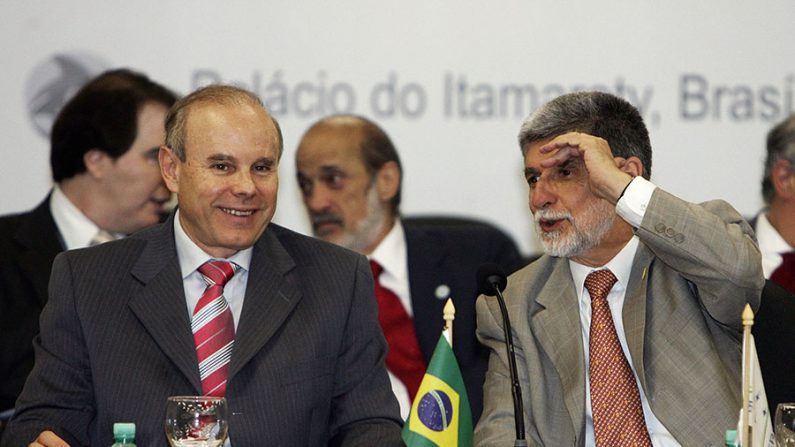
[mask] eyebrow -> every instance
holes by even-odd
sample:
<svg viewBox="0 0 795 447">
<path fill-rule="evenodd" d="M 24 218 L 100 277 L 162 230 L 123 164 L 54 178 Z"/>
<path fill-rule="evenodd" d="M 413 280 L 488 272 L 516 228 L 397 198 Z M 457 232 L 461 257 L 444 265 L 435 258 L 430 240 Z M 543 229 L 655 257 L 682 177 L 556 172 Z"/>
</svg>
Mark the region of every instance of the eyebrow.
<svg viewBox="0 0 795 447">
<path fill-rule="evenodd" d="M 346 172 L 345 170 L 336 165 L 325 165 L 320 167 L 320 172 L 324 174 L 336 173 L 340 173 L 345 174 Z"/>
<path fill-rule="evenodd" d="M 558 168 L 561 169 L 568 169 L 573 167 L 574 164 L 575 166 L 575 160 L 570 158 L 561 164 Z"/>
<path fill-rule="evenodd" d="M 236 157 L 226 154 L 220 153 L 212 154 L 207 157 L 207 161 L 226 161 L 237 162 Z M 276 164 L 277 160 L 275 157 L 262 157 L 256 160 L 255 160 L 253 164 L 263 163 L 269 166 Z"/>
<path fill-rule="evenodd" d="M 228 161 L 232 160 L 232 162 L 235 158 L 229 155 L 218 153 L 216 154 L 212 154 L 207 157 L 207 160 L 214 161 Z"/>
</svg>

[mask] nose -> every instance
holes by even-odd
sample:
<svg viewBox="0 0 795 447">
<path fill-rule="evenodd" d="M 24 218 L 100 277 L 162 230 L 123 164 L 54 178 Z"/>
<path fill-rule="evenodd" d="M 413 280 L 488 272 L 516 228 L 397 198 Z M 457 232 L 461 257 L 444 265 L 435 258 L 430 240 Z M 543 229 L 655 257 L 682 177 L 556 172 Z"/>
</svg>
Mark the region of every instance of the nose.
<svg viewBox="0 0 795 447">
<path fill-rule="evenodd" d="M 328 209 L 330 204 L 330 194 L 328 189 L 320 183 L 316 183 L 304 196 L 304 202 L 309 211 L 313 213 L 316 213 L 324 211 Z"/>
<path fill-rule="evenodd" d="M 241 170 L 233 177 L 233 193 L 237 196 L 247 197 L 255 195 L 256 190 L 256 185 L 250 171 L 245 170 Z"/>
<path fill-rule="evenodd" d="M 530 196 L 530 207 L 533 211 L 546 208 L 555 203 L 557 199 L 557 196 L 553 186 L 546 180 L 539 178 L 532 189 L 531 187 L 529 194 Z"/>
</svg>

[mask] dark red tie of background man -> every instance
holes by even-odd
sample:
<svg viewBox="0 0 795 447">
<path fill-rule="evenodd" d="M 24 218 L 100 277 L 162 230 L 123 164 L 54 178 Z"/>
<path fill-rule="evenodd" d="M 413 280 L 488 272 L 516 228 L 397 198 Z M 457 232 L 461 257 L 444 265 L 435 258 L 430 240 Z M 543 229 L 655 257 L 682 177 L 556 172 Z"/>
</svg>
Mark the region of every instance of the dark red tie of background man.
<svg viewBox="0 0 795 447">
<path fill-rule="evenodd" d="M 782 263 L 771 275 L 770 279 L 788 290 L 794 294 L 795 294 L 795 252 L 790 252 L 782 254 Z"/>
<path fill-rule="evenodd" d="M 395 293 L 380 284 L 380 275 L 383 270 L 382 266 L 371 259 L 370 264 L 375 282 L 375 291 L 379 309 L 379 321 L 388 344 L 389 350 L 386 360 L 387 367 L 407 388 L 411 401 L 413 402 L 425 372 L 426 366 L 417 339 L 413 322 Z"/>
</svg>

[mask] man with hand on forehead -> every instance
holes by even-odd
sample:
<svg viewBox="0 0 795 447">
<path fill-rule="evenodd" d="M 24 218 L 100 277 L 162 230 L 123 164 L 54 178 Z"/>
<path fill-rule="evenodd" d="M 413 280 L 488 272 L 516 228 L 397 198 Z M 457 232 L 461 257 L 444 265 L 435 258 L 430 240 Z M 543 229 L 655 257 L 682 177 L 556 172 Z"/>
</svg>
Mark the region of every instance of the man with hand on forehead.
<svg viewBox="0 0 795 447">
<path fill-rule="evenodd" d="M 651 143 L 639 111 L 623 99 L 601 92 L 582 92 L 561 96 L 539 108 L 522 125 L 519 136 L 529 191 L 529 205 L 546 255 L 509 277 L 505 296 L 514 333 L 527 433 L 529 445 L 632 446 L 720 445 L 726 430 L 736 426 L 740 406 L 742 311 L 747 302 L 757 310 L 763 282 L 759 251 L 750 226 L 727 202 L 688 203 L 651 183 Z M 492 350 L 484 391 L 484 411 L 475 433 L 476 445 L 507 445 L 516 439 L 511 391 L 500 311 L 495 301 L 482 296 L 477 303 L 479 339 Z"/>
</svg>

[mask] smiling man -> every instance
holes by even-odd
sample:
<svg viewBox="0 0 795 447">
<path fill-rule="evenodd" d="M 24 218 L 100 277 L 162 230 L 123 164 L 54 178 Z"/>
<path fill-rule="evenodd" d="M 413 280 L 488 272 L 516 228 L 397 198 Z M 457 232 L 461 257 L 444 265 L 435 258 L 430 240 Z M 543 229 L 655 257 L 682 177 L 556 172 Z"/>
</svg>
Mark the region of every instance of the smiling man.
<svg viewBox="0 0 795 447">
<path fill-rule="evenodd" d="M 25 445 L 35 439 L 33 446 L 110 445 L 113 422 L 135 421 L 137 445 L 165 445 L 163 422 L 168 395 L 209 395 L 226 397 L 229 409 L 229 444 L 239 446 L 270 445 L 401 446 L 398 405 L 390 389 L 384 362 L 387 347 L 377 322 L 372 280 L 365 257 L 269 223 L 276 208 L 279 162 L 283 142 L 279 126 L 253 94 L 234 87 L 212 86 L 196 91 L 173 105 L 166 122 L 166 145 L 159 150 L 161 172 L 169 189 L 178 195 L 179 209 L 163 224 L 120 241 L 60 255 L 54 263 L 49 302 L 43 313 L 41 334 L 36 341 L 36 365 L 19 400 L 16 412 L 1 443 L 5 446 Z"/>
<path fill-rule="evenodd" d="M 535 111 L 522 125 L 519 136 L 529 191 L 529 204 L 546 255 L 509 277 L 505 297 L 513 328 L 518 361 L 518 376 L 524 390 L 524 416 L 529 446 L 667 446 L 716 445 L 737 422 L 740 397 L 742 310 L 747 302 L 757 309 L 764 281 L 758 249 L 751 228 L 740 215 L 725 202 L 687 203 L 650 183 L 652 149 L 647 131 L 638 110 L 623 99 L 601 92 L 582 92 L 558 97 Z M 492 350 L 484 391 L 484 411 L 475 433 L 475 444 L 487 446 L 509 445 L 516 438 L 510 382 L 499 307 L 494 300 L 483 297 L 478 300 L 478 337 Z"/>
<path fill-rule="evenodd" d="M 0 429 L 21 390 L 34 361 L 31 341 L 38 331 L 39 314 L 47 300 L 47 287 L 53 260 L 62 250 L 79 248 L 121 237 L 160 222 L 164 204 L 171 196 L 162 179 L 158 165 L 158 152 L 165 139 L 164 123 L 168 109 L 177 99 L 173 93 L 139 73 L 124 69 L 104 72 L 81 88 L 59 113 L 51 131 L 50 157 L 54 186 L 47 198 L 30 212 L 0 217 L 0 325 L 3 329 L 0 348 Z"/>
</svg>

